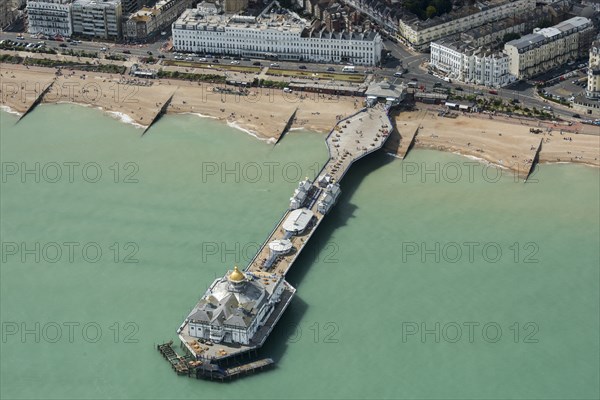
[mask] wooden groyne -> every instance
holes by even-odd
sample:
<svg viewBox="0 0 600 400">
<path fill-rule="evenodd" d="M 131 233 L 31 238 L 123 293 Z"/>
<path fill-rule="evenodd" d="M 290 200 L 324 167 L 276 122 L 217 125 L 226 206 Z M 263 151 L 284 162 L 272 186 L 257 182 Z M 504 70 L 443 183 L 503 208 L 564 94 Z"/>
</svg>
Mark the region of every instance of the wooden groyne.
<svg viewBox="0 0 600 400">
<path fill-rule="evenodd" d="M 56 80 L 56 78 L 54 78 L 38 95 L 34 101 L 27 109 L 19 118 L 17 121 L 17 123 L 21 121 L 24 117 L 34 110 L 37 105 L 42 101 L 44 96 L 50 91 L 53 85 Z"/>
<path fill-rule="evenodd" d="M 534 156 L 530 165 L 530 167 L 525 177 L 524 182 L 528 182 L 527 181 L 534 170 L 536 166 L 539 162 L 539 159 L 540 153 L 542 149 L 543 139 L 540 139 L 540 141 L 538 145 Z"/>
<path fill-rule="evenodd" d="M 399 151 L 398 156 L 399 156 L 403 159 L 407 156 L 410 150 L 414 147 L 419 129 L 419 127 L 417 127 L 414 131 L 411 136 L 407 136 L 406 138 L 401 138 L 401 147 L 400 145 L 401 150 Z M 404 147 L 403 142 L 407 143 L 406 147 Z"/>
<path fill-rule="evenodd" d="M 160 119 L 162 115 L 166 113 L 166 111 L 172 100 L 174 98 L 175 92 L 173 92 L 169 98 L 165 101 L 157 113 L 146 128 L 144 130 L 141 136 L 145 135 L 148 130 Z"/>
<path fill-rule="evenodd" d="M 295 119 L 296 114 L 298 110 L 298 106 L 291 115 L 288 120 L 280 135 L 279 136 L 276 141 L 275 144 L 276 145 L 280 142 L 291 127 Z"/>
</svg>

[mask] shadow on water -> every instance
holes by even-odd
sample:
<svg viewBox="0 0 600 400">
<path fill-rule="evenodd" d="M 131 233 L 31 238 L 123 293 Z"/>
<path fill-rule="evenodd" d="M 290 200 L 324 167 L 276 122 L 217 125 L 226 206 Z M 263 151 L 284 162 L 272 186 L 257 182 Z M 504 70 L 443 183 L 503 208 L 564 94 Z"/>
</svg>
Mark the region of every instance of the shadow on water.
<svg viewBox="0 0 600 400">
<path fill-rule="evenodd" d="M 297 329 L 303 316 L 308 309 L 308 305 L 302 298 L 302 290 L 301 283 L 308 271 L 312 268 L 319 257 L 323 258 L 330 244 L 329 240 L 335 230 L 346 225 L 353 216 L 358 207 L 350 202 L 353 195 L 367 175 L 396 160 L 381 150 L 353 164 L 341 184 L 342 193 L 336 205 L 323 221 L 306 246 L 287 275 L 286 280 L 299 290 L 290 305 L 276 326 L 260 352 L 263 357 L 272 357 L 276 362 L 282 358 L 289 343 L 293 343 L 297 338 Z"/>
</svg>

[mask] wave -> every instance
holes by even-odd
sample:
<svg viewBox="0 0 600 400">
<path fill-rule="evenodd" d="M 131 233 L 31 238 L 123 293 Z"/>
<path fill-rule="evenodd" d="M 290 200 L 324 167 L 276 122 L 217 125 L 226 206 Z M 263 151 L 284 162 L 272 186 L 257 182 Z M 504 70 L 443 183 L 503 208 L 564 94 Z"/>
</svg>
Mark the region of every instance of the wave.
<svg viewBox="0 0 600 400">
<path fill-rule="evenodd" d="M 128 115 L 121 112 L 113 111 L 104 111 L 121 122 L 132 125 L 137 128 L 144 129 L 148 128 L 146 127 L 148 126 L 140 124 L 136 122 L 135 121 L 135 120 Z M 99 107 L 97 107 L 101 109 L 103 108 Z"/>
<path fill-rule="evenodd" d="M 7 113 L 15 115 L 19 117 L 20 117 L 24 114 L 20 112 L 19 112 L 12 108 L 6 105 L 0 105 L 0 110 L 1 110 Z"/>
<path fill-rule="evenodd" d="M 201 114 L 202 113 L 189 112 L 185 112 L 180 114 L 186 114 L 193 115 L 197 116 L 201 118 L 215 119 L 219 119 L 218 118 L 213 116 Z"/>
<path fill-rule="evenodd" d="M 227 125 L 232 128 L 234 128 L 244 132 L 262 141 L 264 141 L 270 144 L 272 144 L 276 143 L 276 139 L 274 138 L 266 138 L 261 136 L 256 132 L 242 127 L 235 121 L 227 121 Z"/>
</svg>

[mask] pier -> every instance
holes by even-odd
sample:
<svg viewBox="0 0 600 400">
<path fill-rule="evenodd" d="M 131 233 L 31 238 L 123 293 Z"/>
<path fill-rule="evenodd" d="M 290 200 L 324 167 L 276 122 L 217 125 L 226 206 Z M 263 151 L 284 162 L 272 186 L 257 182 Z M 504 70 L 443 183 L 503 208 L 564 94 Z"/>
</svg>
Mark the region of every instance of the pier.
<svg viewBox="0 0 600 400">
<path fill-rule="evenodd" d="M 391 125 L 386 108 L 380 104 L 372 108 L 366 108 L 351 116 L 338 122 L 334 128 L 327 137 L 326 141 L 329 152 L 329 159 L 320 172 L 318 176 L 329 175 L 332 182 L 339 183 L 354 162 L 377 150 L 381 149 L 389 135 Z M 283 225 L 287 219 L 294 210 L 286 210 L 280 220 L 245 270 L 266 279 L 274 274 L 284 277 L 287 273 L 323 219 L 325 215 L 318 210 L 318 199 L 324 190 L 315 179 L 311 182 L 307 191 L 309 195 L 299 209 L 309 210 L 312 214 L 310 227 L 301 234 L 289 237 Z M 269 257 L 270 250 L 267 244 L 280 240 L 290 240 L 293 247 L 289 255 L 281 255 L 269 268 L 264 265 Z"/>
<path fill-rule="evenodd" d="M 364 157 L 381 149 L 389 137 L 394 125 L 390 118 L 390 108 L 401 103 L 405 93 L 405 88 L 378 83 L 371 93 L 367 92 L 366 107 L 352 115 L 338 121 L 325 139 L 330 157 L 315 178 L 302 180 L 290 199 L 290 203 L 255 255 L 242 272 L 236 267 L 221 278 L 216 279 L 177 330 L 184 355 L 180 357 L 172 348 L 171 343 L 159 345 L 158 349 L 177 373 L 203 378 L 224 380 L 261 369 L 274 363 L 271 359 L 255 360 L 252 356 L 262 346 L 292 300 L 296 289 L 284 279 L 318 227 L 337 201 L 341 193 L 340 183 L 352 165 Z M 187 360 L 187 373 L 181 360 Z"/>
</svg>

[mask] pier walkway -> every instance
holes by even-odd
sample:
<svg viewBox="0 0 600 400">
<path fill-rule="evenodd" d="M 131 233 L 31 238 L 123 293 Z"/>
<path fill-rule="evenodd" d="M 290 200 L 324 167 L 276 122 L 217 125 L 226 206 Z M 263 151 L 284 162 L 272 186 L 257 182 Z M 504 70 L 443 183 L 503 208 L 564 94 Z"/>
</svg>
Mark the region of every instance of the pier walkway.
<svg viewBox="0 0 600 400">
<path fill-rule="evenodd" d="M 382 103 L 373 107 L 363 109 L 351 116 L 338 122 L 327 138 L 327 144 L 329 151 L 329 159 L 320 172 L 319 177 L 327 173 L 337 184 L 342 179 L 352 164 L 363 157 L 381 148 L 387 139 L 392 126 L 386 107 Z M 317 176 L 311 183 L 310 193 L 302 207 L 312 212 L 313 217 L 307 229 L 302 233 L 290 237 L 288 232 L 284 229 L 283 224 L 293 210 L 286 210 L 280 220 L 245 270 L 261 278 L 267 283 L 272 274 L 285 276 L 304 247 L 322 220 L 324 216 L 318 209 L 318 200 L 323 190 L 318 184 Z M 285 239 L 290 240 L 293 247 L 292 251 L 286 255 L 279 256 L 275 262 L 267 268 L 265 264 L 270 254 L 269 243 Z"/>
<path fill-rule="evenodd" d="M 389 136 L 393 126 L 389 116 L 389 104 L 378 103 L 362 109 L 353 115 L 337 122 L 327 137 L 326 142 L 329 152 L 329 159 L 314 179 L 302 181 L 291 199 L 289 205 L 257 253 L 245 269 L 248 279 L 261 281 L 264 288 L 282 281 L 283 285 L 275 306 L 268 317 L 261 325 L 247 344 L 233 343 L 229 341 L 213 341 L 194 337 L 189 331 L 187 318 L 178 330 L 181 344 L 190 360 L 188 375 L 210 379 L 235 376 L 241 373 L 260 369 L 271 364 L 272 360 L 264 361 L 254 364 L 240 364 L 244 367 L 225 371 L 224 365 L 250 355 L 263 345 L 294 296 L 296 289 L 285 280 L 286 275 L 326 215 L 334 205 L 341 193 L 339 184 L 353 163 L 371 153 L 382 148 Z M 171 352 L 170 344 L 159 348 L 164 357 L 170 361 L 173 369 L 180 374 L 185 374 L 185 369 L 181 362 L 181 357 Z"/>
</svg>

